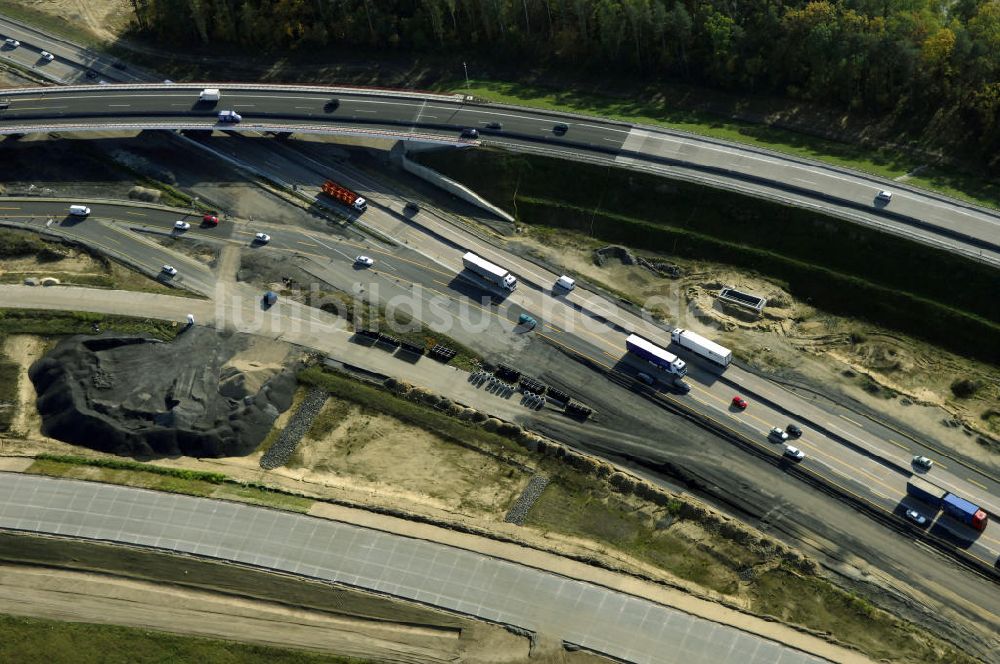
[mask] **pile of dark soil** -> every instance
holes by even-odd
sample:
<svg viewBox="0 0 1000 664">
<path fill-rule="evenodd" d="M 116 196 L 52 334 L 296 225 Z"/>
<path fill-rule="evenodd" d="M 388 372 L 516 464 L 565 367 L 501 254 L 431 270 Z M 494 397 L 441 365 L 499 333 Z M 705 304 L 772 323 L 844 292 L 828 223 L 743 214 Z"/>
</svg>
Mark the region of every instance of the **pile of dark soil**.
<svg viewBox="0 0 1000 664">
<path fill-rule="evenodd" d="M 42 433 L 63 441 L 107 452 L 139 457 L 178 456 L 216 457 L 244 455 L 253 451 L 265 437 L 279 413 L 289 407 L 295 386 L 294 374 L 287 370 L 273 376 L 253 395 L 237 370 L 223 366 L 245 343 L 240 335 L 224 336 L 211 329 L 194 327 L 186 330 L 169 343 L 143 337 L 106 332 L 96 336 L 80 335 L 65 339 L 30 368 L 29 374 L 38 394 L 38 408 L 43 420 Z"/>
</svg>

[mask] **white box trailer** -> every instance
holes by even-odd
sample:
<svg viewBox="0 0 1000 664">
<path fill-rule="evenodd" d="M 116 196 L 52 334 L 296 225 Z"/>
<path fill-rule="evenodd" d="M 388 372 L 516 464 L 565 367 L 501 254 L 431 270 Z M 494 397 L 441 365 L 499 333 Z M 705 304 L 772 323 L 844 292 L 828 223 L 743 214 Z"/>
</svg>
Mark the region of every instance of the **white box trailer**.
<svg viewBox="0 0 1000 664">
<path fill-rule="evenodd" d="M 674 343 L 714 362 L 724 367 L 732 361 L 732 351 L 696 333 L 685 329 L 676 328 L 671 331 L 671 338 Z"/>
<path fill-rule="evenodd" d="M 199 101 L 219 101 L 221 98 L 221 90 L 214 88 L 206 88 L 201 91 L 199 95 Z"/>
<path fill-rule="evenodd" d="M 486 260 L 472 252 L 468 252 L 463 255 L 463 264 L 465 268 L 475 273 L 492 284 L 510 291 L 514 291 L 517 286 L 517 279 L 507 270 Z"/>
<path fill-rule="evenodd" d="M 687 372 L 686 363 L 671 353 L 648 340 L 636 334 L 630 334 L 626 339 L 626 347 L 629 352 L 645 360 L 658 369 L 666 371 L 679 377 L 683 377 Z"/>
</svg>

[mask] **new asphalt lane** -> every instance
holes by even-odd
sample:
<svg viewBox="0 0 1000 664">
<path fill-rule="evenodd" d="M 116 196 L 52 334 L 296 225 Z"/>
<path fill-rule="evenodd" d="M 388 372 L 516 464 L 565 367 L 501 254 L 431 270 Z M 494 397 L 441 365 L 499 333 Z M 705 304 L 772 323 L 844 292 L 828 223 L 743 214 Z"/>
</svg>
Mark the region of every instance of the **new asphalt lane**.
<svg viewBox="0 0 1000 664">
<path fill-rule="evenodd" d="M 98 541 L 108 541 L 236 562 L 378 592 L 541 633 L 630 662 L 660 664 L 669 651 L 669 660 L 694 664 L 816 664 L 827 661 L 738 629 L 703 619 L 637 597 L 469 551 L 313 517 L 233 503 L 103 484 L 0 472 L 0 527 Z"/>
</svg>

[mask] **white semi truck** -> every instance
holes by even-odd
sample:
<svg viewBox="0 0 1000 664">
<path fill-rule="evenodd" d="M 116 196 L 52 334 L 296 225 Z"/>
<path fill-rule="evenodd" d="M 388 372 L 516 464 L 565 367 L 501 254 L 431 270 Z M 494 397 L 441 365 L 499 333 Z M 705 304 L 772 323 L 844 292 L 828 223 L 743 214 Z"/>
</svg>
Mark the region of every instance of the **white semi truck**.
<svg viewBox="0 0 1000 664">
<path fill-rule="evenodd" d="M 682 328 L 674 328 L 671 333 L 672 342 L 714 362 L 724 367 L 732 361 L 732 351 L 698 334 Z"/>
<path fill-rule="evenodd" d="M 517 286 L 517 279 L 507 270 L 486 260 L 472 252 L 468 252 L 463 255 L 463 264 L 466 269 L 476 274 L 490 283 L 496 286 L 511 292 L 515 290 Z"/>
</svg>

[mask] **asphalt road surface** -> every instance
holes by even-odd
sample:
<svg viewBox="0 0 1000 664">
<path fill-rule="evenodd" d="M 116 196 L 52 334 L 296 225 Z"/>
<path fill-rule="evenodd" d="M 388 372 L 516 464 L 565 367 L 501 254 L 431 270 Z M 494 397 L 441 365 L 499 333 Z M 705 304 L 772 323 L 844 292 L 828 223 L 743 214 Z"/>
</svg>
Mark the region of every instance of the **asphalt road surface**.
<svg viewBox="0 0 1000 664">
<path fill-rule="evenodd" d="M 827 661 L 734 628 L 695 617 L 643 599 L 480 554 L 333 521 L 239 504 L 103 484 L 0 472 L 0 527 L 67 537 L 114 542 L 237 562 L 378 592 L 541 633 L 631 662 L 657 664 L 667 661 L 712 664 L 802 664 Z"/>
<path fill-rule="evenodd" d="M 690 407 L 722 428 L 741 434 L 758 453 L 781 465 L 795 464 L 800 472 L 819 478 L 903 521 L 909 508 L 928 516 L 927 533 L 988 566 L 1000 557 L 1000 538 L 992 527 L 982 534 L 906 496 L 906 482 L 911 475 L 923 474 L 942 487 L 975 502 L 995 516 L 1000 515 L 995 479 L 974 467 L 940 462 L 928 473 L 919 473 L 910 463 L 910 451 L 901 450 L 898 432 L 844 410 L 831 412 L 733 366 L 720 377 L 718 369 L 691 356 L 688 380 L 693 389 L 686 395 L 676 394 L 667 380 L 649 389 L 633 379 L 639 371 L 650 371 L 648 365 L 625 352 L 622 331 L 602 323 L 581 325 L 563 299 L 581 298 L 577 306 L 585 308 L 593 295 L 579 291 L 555 298 L 550 289 L 521 288 L 498 305 L 489 300 L 478 282 L 461 272 L 460 249 L 450 248 L 451 257 L 436 256 L 434 260 L 418 253 L 419 245 L 392 247 L 375 242 L 354 240 L 261 222 L 237 223 L 225 220 L 217 227 L 198 226 L 195 218 L 189 231 L 174 231 L 177 211 L 95 203 L 93 216 L 102 217 L 105 223 L 77 222 L 71 228 L 91 228 L 85 242 L 94 241 L 99 248 L 123 234 L 119 227 L 140 228 L 184 239 L 235 244 L 257 252 L 287 252 L 304 259 L 303 268 L 312 275 L 348 293 L 363 293 L 383 303 L 397 303 L 402 311 L 469 346 L 516 366 L 528 338 L 517 326 L 518 315 L 528 311 L 539 320 L 539 326 L 529 333 L 600 369 L 621 377 L 635 390 L 659 400 Z M 783 446 L 768 439 L 770 428 L 785 426 L 791 418 L 804 429 L 801 439 L 788 441 L 806 453 L 805 460 L 795 463 L 782 458 Z M 65 207 L 63 203 L 30 200 L 10 203 L 2 213 L 38 223 Z M 146 254 L 167 251 L 154 244 L 136 241 L 137 262 L 154 270 L 164 256 Z M 212 292 L 213 277 L 192 260 L 193 278 L 206 292 Z M 745 412 L 731 407 L 733 393 L 760 395 Z M 245 296 L 251 310 L 239 313 L 240 320 L 255 321 L 258 292 Z M 360 269 L 353 259 L 360 254 L 370 255 L 377 263 L 370 269 Z M 272 238 L 266 245 L 254 241 L 255 232 L 267 232 Z M 185 271 L 173 278 L 189 279 Z M 226 304 L 236 308 L 248 304 Z"/>
<path fill-rule="evenodd" d="M 492 104 L 479 104 L 448 96 L 413 93 L 384 93 L 330 88 L 183 83 L 151 85 L 140 88 L 113 84 L 62 89 L 41 88 L 6 91 L 7 109 L 0 111 L 0 133 L 156 128 L 356 134 L 430 142 L 475 145 L 480 141 L 459 138 L 462 128 L 478 128 L 485 143 L 576 160 L 612 164 L 706 183 L 813 209 L 909 237 L 1000 266 L 1000 217 L 994 211 L 856 172 L 752 148 L 650 127 Z M 217 102 L 199 102 L 199 91 L 204 87 L 222 87 L 222 99 Z M 35 58 L 35 52 L 25 46 L 0 52 L 0 56 Z M 244 120 L 238 124 L 219 122 L 218 113 L 223 110 L 237 111 Z M 874 195 L 883 188 L 895 191 L 891 203 L 880 202 Z M 32 67 L 50 67 L 56 63 L 35 62 Z"/>
</svg>

